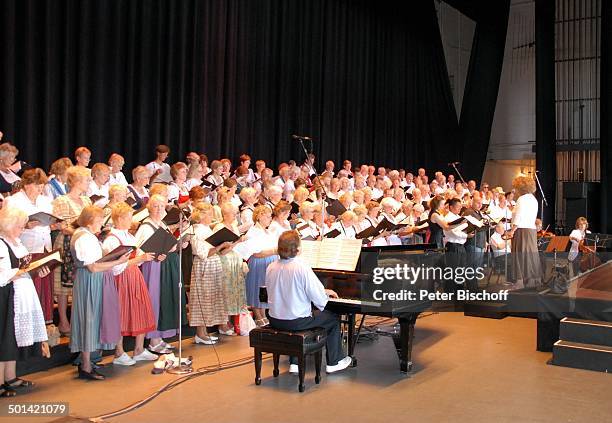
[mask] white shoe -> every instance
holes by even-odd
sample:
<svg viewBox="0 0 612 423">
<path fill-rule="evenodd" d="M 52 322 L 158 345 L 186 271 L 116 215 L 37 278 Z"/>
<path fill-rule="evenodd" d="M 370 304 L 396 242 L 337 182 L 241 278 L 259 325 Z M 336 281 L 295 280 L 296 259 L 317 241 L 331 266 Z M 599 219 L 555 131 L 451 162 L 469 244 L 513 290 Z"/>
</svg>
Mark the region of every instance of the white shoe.
<svg viewBox="0 0 612 423">
<path fill-rule="evenodd" d="M 173 350 L 177 348 L 171 344 L 166 342 L 162 340 L 161 343 L 162 344 L 163 344 L 165 348 L 169 350 Z"/>
<path fill-rule="evenodd" d="M 341 360 L 335 365 L 329 366 L 331 365 L 326 365 L 326 372 L 328 373 L 332 373 L 343 370 L 350 366 L 352 362 L 352 359 L 349 355 Z"/>
<path fill-rule="evenodd" d="M 148 350 L 154 353 L 162 354 L 166 354 L 171 352 L 171 350 L 167 348 L 163 342 L 163 341 L 158 344 L 154 346 L 150 344 L 149 343 Z"/>
<path fill-rule="evenodd" d="M 217 340 L 216 340 L 209 336 L 205 336 L 204 338 L 201 338 L 196 335 L 195 334 L 194 341 L 196 344 L 213 345 L 217 343 Z"/>
<path fill-rule="evenodd" d="M 208 334 L 208 336 L 211 340 L 216 341 L 220 340 L 219 339 L 219 337 L 213 334 Z"/>
<path fill-rule="evenodd" d="M 135 365 L 136 361 L 130 357 L 124 352 L 121 356 L 117 357 L 114 358 L 113 363 L 114 364 L 124 366 L 130 366 Z"/>
<path fill-rule="evenodd" d="M 231 328 L 226 331 L 219 329 L 219 333 L 223 335 L 230 336 L 236 336 L 236 334 L 233 328 Z"/>
<path fill-rule="evenodd" d="M 289 369 L 289 373 L 294 374 L 298 374 L 299 372 L 299 366 L 296 364 L 290 364 Z"/>
<path fill-rule="evenodd" d="M 142 353 L 133 356 L 133 360 L 136 362 L 141 361 L 154 361 L 158 359 L 158 356 L 144 349 Z"/>
</svg>

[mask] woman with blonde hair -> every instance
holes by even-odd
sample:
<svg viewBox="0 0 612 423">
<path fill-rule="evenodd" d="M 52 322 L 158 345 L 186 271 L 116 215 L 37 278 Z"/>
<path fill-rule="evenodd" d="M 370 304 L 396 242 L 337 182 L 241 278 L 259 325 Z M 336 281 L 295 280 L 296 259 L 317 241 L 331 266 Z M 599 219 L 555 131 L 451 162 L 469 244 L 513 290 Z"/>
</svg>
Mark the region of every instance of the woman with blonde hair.
<svg viewBox="0 0 612 423">
<path fill-rule="evenodd" d="M 94 206 L 88 206 L 83 209 L 77 221 L 79 228 L 75 230 L 71 238 L 70 247 L 75 266 L 75 276 L 73 294 L 71 335 L 70 344 L 71 352 L 81 352 L 81 363 L 78 370 L 79 378 L 91 380 L 102 380 L 106 378 L 94 369 L 90 360 L 92 352 L 102 349 L 113 349 L 120 336 L 120 318 L 117 303 L 117 294 L 113 276 L 112 268 L 127 262 L 129 258 L 127 254 L 116 260 L 103 263 L 97 263 L 103 256 L 103 251 L 98 239 L 95 234 L 99 232 L 103 221 L 104 213 L 101 208 Z"/>
<path fill-rule="evenodd" d="M 20 239 L 22 232 L 28 221 L 28 214 L 21 209 L 4 207 L 0 212 L 0 397 L 11 397 L 16 395 L 16 388 L 33 386 L 32 382 L 18 378 L 16 374 L 16 362 L 41 355 L 50 356 L 44 317 L 35 287 L 29 273 L 22 270 L 31 261 L 27 249 Z M 37 270 L 37 277 L 44 278 L 49 272 L 48 268 L 44 267 Z"/>
<path fill-rule="evenodd" d="M 265 315 L 265 311 L 266 305 L 260 302 L 259 297 L 259 288 L 265 285 L 265 277 L 267 266 L 278 258 L 276 250 L 278 239 L 268 229 L 272 219 L 272 214 L 269 208 L 261 204 L 254 210 L 253 215 L 254 224 L 245 235 L 245 240 L 257 246 L 248 260 L 249 271 L 246 278 L 247 303 L 252 309 L 258 326 L 263 326 L 269 323 Z"/>
<path fill-rule="evenodd" d="M 138 361 L 156 360 L 157 356 L 144 349 L 145 334 L 156 329 L 157 324 L 143 275 L 139 267 L 143 263 L 152 261 L 155 256 L 151 253 L 145 253 L 139 250 L 132 254 L 128 262 L 113 267 L 114 280 L 118 294 L 120 317 L 120 337 L 117 343 L 115 357 L 113 363 L 121 365 L 131 365 Z M 136 239 L 129 231 L 132 221 L 133 210 L 127 203 L 121 202 L 112 206 L 112 215 L 113 227 L 103 242 L 102 249 L 107 254 L 120 246 L 137 246 Z M 133 358 L 128 357 L 123 348 L 123 339 L 126 335 L 136 337 Z"/>
<path fill-rule="evenodd" d="M 12 169 L 11 166 L 14 164 L 19 151 L 15 146 L 9 143 L 2 143 L 0 146 L 0 193 L 11 193 L 13 189 L 13 185 L 21 179 Z"/>
<path fill-rule="evenodd" d="M 228 310 L 229 316 L 235 316 L 240 314 L 246 307 L 245 274 L 249 269 L 237 253 L 232 250 L 220 256 L 223 272 L 226 291 L 226 295 L 228 302 Z M 237 209 L 232 203 L 226 202 L 221 205 L 222 221 L 214 227 L 213 232 L 226 228 L 238 235 L 240 235 L 236 221 Z M 218 329 L 221 334 L 231 336 L 236 335 L 235 331 L 226 323 Z"/>
<path fill-rule="evenodd" d="M 512 267 L 508 280 L 512 285 L 512 289 L 519 289 L 525 286 L 537 286 L 541 283 L 542 273 L 541 263 L 537 246 L 537 231 L 535 223 L 538 211 L 538 202 L 533 194 L 536 190 L 534 178 L 524 176 L 519 176 L 514 179 L 512 184 L 518 196 L 512 219 L 512 228 L 510 234 L 512 241 L 511 245 Z"/>
<path fill-rule="evenodd" d="M 210 227 L 213 217 L 213 207 L 209 204 L 199 202 L 194 209 L 191 216 L 194 234 L 190 241 L 194 258 L 191 276 L 189 303 L 190 307 L 189 321 L 191 326 L 196 328 L 196 335 L 194 340 L 196 344 L 212 345 L 218 341 L 218 337 L 208 333 L 206 328 L 218 325 L 227 325 L 229 312 L 222 265 L 220 255 L 230 252 L 232 244 L 227 242 L 214 247 L 205 240 L 214 233 Z"/>
<path fill-rule="evenodd" d="M 62 265 L 57 267 L 54 272 L 54 293 L 58 298 L 59 329 L 62 334 L 70 334 L 70 325 L 67 315 L 67 298 L 71 295 L 74 278 L 74 265 L 70 247 L 71 237 L 75 230 L 74 224 L 84 208 L 91 205 L 91 200 L 86 195 L 91 177 L 88 169 L 81 166 L 73 166 L 66 171 L 68 192 L 67 194 L 56 198 L 53 202 L 53 214 L 65 222 L 54 243 L 54 247 L 62 252 L 63 261 Z"/>
</svg>

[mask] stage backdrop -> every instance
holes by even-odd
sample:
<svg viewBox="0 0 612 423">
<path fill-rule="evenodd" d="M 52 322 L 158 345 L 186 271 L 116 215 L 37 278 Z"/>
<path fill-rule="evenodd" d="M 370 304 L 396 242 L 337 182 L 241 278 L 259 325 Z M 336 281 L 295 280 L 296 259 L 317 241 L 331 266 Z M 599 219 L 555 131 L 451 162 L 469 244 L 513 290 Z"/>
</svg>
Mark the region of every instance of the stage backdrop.
<svg viewBox="0 0 612 423">
<path fill-rule="evenodd" d="M 105 161 L 113 150 L 125 155 L 128 168 L 151 159 L 154 146 L 161 143 L 171 145 L 173 162 L 192 150 L 204 152 L 213 158 L 225 156 L 234 160 L 244 151 L 275 164 L 291 159 L 301 160 L 300 151 L 290 135 L 296 133 L 314 137 L 314 151 L 320 159 L 351 159 L 354 164 L 365 162 L 416 170 L 417 165 L 446 171 L 448 161 L 460 160 L 464 152 L 457 136 L 458 126 L 449 85 L 433 1 L 249 0 L 156 1 L 152 0 L 5 0 L 0 10 L 0 130 L 21 149 L 21 158 L 46 168 L 54 158 L 70 154 L 79 144 L 91 147 L 94 161 Z"/>
</svg>

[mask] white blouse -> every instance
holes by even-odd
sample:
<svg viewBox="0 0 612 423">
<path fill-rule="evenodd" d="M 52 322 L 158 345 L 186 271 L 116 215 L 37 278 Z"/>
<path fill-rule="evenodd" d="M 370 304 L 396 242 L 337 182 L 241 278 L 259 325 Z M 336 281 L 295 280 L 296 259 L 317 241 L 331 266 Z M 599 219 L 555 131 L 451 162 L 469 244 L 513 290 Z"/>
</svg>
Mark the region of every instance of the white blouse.
<svg viewBox="0 0 612 423">
<path fill-rule="evenodd" d="M 19 269 L 17 268 L 12 268 L 10 258 L 9 249 L 5 243 L 0 240 L 0 286 L 3 287 L 7 285 L 11 279 L 15 276 Z M 17 258 L 22 258 L 28 255 L 28 250 L 19 239 L 16 244 L 7 241 L 5 241 L 11 245 L 11 249 Z M 24 280 L 31 280 L 29 273 L 25 273 L 15 279 L 15 281 Z"/>
<path fill-rule="evenodd" d="M 209 251 L 214 247 L 205 240 L 213 234 L 213 232 L 208 225 L 200 224 L 193 224 L 193 234 L 190 241 L 193 255 L 198 257 L 204 259 L 208 258 Z"/>
<path fill-rule="evenodd" d="M 99 187 L 94 181 L 91 181 L 87 192 L 87 197 L 91 197 L 95 195 L 104 197 L 94 202 L 95 206 L 101 207 L 105 206 L 108 202 L 109 192 L 109 184 L 107 183 Z"/>
<path fill-rule="evenodd" d="M 126 178 L 124 174 L 121 171 L 114 174 L 112 173 L 110 174 L 110 178 L 108 184 L 109 186 L 113 185 L 117 185 L 128 186 L 128 183 Z"/>
<path fill-rule="evenodd" d="M 281 234 L 292 229 L 288 221 L 284 222 L 287 224 L 283 225 L 279 224 L 276 220 L 273 220 L 270 225 L 268 229 L 268 232 L 272 234 L 277 243 Z"/>
<path fill-rule="evenodd" d="M 532 194 L 524 194 L 519 197 L 513 210 L 512 224 L 517 226 L 519 228 L 536 229 L 535 221 L 537 217 L 538 209 L 538 203 L 536 197 Z"/>
<path fill-rule="evenodd" d="M 102 250 L 105 255 L 109 253 L 118 247 L 122 245 L 127 246 L 137 246 L 136 238 L 126 230 L 120 230 L 112 228 L 109 235 L 107 235 L 102 244 Z M 120 274 L 124 272 L 128 265 L 128 263 L 126 262 L 113 267 L 113 273 L 115 276 Z"/>
<path fill-rule="evenodd" d="M 29 216 L 41 212 L 52 214 L 53 208 L 51 199 L 44 195 L 39 195 L 34 205 L 22 190 L 17 193 L 8 197 L 5 201 L 5 207 L 11 207 L 19 209 L 27 213 Z M 31 229 L 24 229 L 20 237 L 22 242 L 30 253 L 43 253 L 46 251 L 51 251 L 52 246 L 51 242 L 50 227 L 39 225 Z"/>
<path fill-rule="evenodd" d="M 95 235 L 85 228 L 81 227 L 76 231 L 74 236 L 76 237 L 77 233 L 84 232 L 83 234 L 79 236 L 74 245 L 75 254 L 77 259 L 83 262 L 85 266 L 89 265 L 94 263 L 103 257 L 103 251 L 98 239 Z"/>
</svg>

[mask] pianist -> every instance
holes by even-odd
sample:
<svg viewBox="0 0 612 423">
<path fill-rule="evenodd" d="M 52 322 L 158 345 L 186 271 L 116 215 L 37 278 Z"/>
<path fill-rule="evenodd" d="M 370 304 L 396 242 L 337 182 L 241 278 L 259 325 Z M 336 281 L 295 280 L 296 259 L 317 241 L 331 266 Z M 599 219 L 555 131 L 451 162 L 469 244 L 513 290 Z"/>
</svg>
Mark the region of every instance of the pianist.
<svg viewBox="0 0 612 423">
<path fill-rule="evenodd" d="M 337 294 L 333 291 L 324 289 L 321 283 L 308 264 L 304 263 L 300 258 L 296 258 L 300 247 L 300 239 L 298 233 L 294 231 L 285 231 L 278 239 L 278 254 L 280 258 L 268 265 L 265 282 L 268 294 L 269 316 L 270 325 L 280 330 L 304 330 L 319 327 L 324 328 L 327 332 L 326 355 L 326 373 L 333 373 L 347 368 L 351 363 L 351 357 L 343 356 L 339 319 L 337 315 L 324 309 L 328 301 L 328 297 L 337 298 Z M 290 357 L 290 373 L 298 373 L 297 357 Z M 311 302 L 318 309 L 312 312 Z"/>
</svg>

